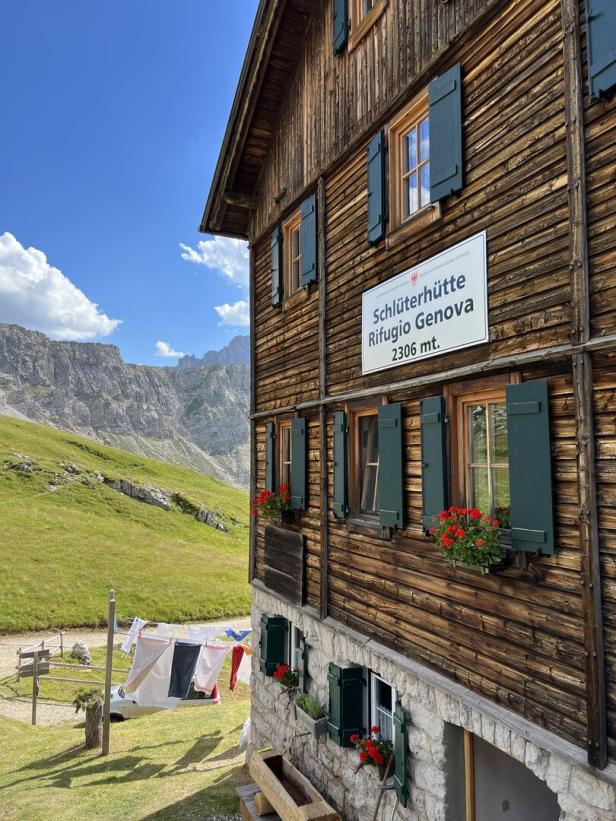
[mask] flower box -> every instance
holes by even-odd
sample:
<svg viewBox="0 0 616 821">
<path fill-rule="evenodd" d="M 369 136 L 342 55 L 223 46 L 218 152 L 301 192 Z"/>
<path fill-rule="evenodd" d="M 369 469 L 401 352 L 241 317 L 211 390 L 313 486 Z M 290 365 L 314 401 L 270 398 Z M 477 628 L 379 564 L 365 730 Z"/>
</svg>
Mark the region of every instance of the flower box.
<svg viewBox="0 0 616 821">
<path fill-rule="evenodd" d="M 501 561 L 501 562 L 488 565 L 468 565 L 454 559 L 453 559 L 448 562 L 454 570 L 458 568 L 467 569 L 483 575 L 490 575 L 501 571 L 507 568 L 508 564 L 506 560 Z"/>
<path fill-rule="evenodd" d="M 295 719 L 309 730 L 316 739 L 327 735 L 328 717 L 329 716 L 325 715 L 318 719 L 314 719 L 296 704 L 294 704 L 295 714 Z"/>
</svg>

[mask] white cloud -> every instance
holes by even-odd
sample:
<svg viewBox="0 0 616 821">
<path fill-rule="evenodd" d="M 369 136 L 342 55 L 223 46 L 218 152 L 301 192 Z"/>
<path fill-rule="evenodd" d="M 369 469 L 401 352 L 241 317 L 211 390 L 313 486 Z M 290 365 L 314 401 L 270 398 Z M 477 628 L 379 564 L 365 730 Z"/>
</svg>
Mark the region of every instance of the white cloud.
<svg viewBox="0 0 616 821">
<path fill-rule="evenodd" d="M 160 340 L 156 342 L 155 351 L 155 356 L 163 358 L 179 358 L 185 356 L 184 352 L 175 351 L 170 343 Z"/>
<path fill-rule="evenodd" d="M 57 268 L 49 264 L 44 253 L 32 247 L 26 249 L 12 234 L 6 232 L 0 236 L 0 321 L 22 325 L 28 328 L 41 331 L 56 339 L 84 340 L 109 336 L 121 322 L 99 311 L 98 307 Z"/>
<path fill-rule="evenodd" d="M 229 281 L 242 288 L 248 288 L 248 276 L 249 260 L 248 245 L 245 241 L 233 238 L 216 236 L 205 240 L 198 241 L 196 250 L 180 242 L 181 256 L 186 261 L 202 265 L 219 272 Z"/>
<path fill-rule="evenodd" d="M 215 306 L 215 310 L 221 319 L 219 325 L 238 326 L 249 326 L 249 313 L 248 302 L 245 300 L 240 300 L 232 304 L 226 304 L 219 306 Z"/>
</svg>

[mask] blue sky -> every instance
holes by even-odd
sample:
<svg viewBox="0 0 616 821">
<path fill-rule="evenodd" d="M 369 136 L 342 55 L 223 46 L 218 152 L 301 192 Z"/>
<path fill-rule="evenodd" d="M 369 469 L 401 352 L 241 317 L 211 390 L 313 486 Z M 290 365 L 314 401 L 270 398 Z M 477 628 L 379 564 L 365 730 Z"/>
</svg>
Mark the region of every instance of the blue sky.
<svg viewBox="0 0 616 821">
<path fill-rule="evenodd" d="M 19 322 L 57 337 L 117 343 L 126 361 L 173 365 L 174 358 L 156 356 L 156 342 L 167 342 L 158 352 L 201 352 L 224 345 L 234 334 L 247 332 L 245 315 L 246 251 L 233 241 L 208 241 L 197 231 L 256 10 L 257 0 L 55 0 L 23 0 L 3 3 L 0 36 L 0 102 L 3 120 L 0 129 L 0 322 Z"/>
</svg>

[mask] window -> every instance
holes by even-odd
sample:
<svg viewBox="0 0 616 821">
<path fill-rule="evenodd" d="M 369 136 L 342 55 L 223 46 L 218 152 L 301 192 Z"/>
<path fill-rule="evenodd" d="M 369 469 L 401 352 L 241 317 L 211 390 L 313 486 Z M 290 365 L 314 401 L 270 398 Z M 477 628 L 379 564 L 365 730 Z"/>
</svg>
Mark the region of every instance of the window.
<svg viewBox="0 0 616 821">
<path fill-rule="evenodd" d="M 475 507 L 498 518 L 504 528 L 510 527 L 510 506 L 507 410 L 504 386 L 473 390 L 468 385 L 466 391 L 456 392 L 452 407 L 452 467 L 455 501 L 464 506 Z"/>
<path fill-rule="evenodd" d="M 352 437 L 350 481 L 351 499 L 351 513 L 357 518 L 376 518 L 379 512 L 378 501 L 379 469 L 378 425 L 378 406 L 368 408 L 364 408 L 351 413 L 351 425 Z"/>
<path fill-rule="evenodd" d="M 278 486 L 285 484 L 290 484 L 291 476 L 291 420 L 286 420 L 278 423 L 278 433 L 277 437 L 278 447 Z"/>
<path fill-rule="evenodd" d="M 424 213 L 430 221 L 438 215 L 438 209 L 430 203 L 430 129 L 427 92 L 423 92 L 391 123 L 389 131 L 390 220 L 392 231 L 417 218 L 420 213 Z"/>
<path fill-rule="evenodd" d="M 379 726 L 381 737 L 393 741 L 394 737 L 394 725 L 393 721 L 394 713 L 394 707 L 396 698 L 394 689 L 376 674 L 371 672 L 370 675 L 370 701 L 369 726 Z"/>
<path fill-rule="evenodd" d="M 290 623 L 289 628 L 288 663 L 292 669 L 299 669 L 303 666 L 303 661 L 301 648 L 302 634 L 300 630 L 294 624 Z"/>
<path fill-rule="evenodd" d="M 284 273 L 284 287 L 283 291 L 286 297 L 300 290 L 301 284 L 301 269 L 302 265 L 301 244 L 301 213 L 298 209 L 283 225 Z"/>
<path fill-rule="evenodd" d="M 351 0 L 351 29 L 349 41 L 349 49 L 353 49 L 374 25 L 385 9 L 387 4 L 386 0 Z"/>
</svg>

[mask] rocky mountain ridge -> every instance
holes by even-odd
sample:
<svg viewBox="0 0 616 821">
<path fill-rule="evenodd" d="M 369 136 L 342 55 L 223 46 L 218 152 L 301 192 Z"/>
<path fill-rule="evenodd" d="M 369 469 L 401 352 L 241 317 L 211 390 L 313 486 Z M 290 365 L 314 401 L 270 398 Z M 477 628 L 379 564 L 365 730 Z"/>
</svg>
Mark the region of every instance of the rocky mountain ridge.
<svg viewBox="0 0 616 821">
<path fill-rule="evenodd" d="M 116 345 L 53 341 L 43 334 L 14 325 L 0 324 L 0 413 L 16 416 L 71 431 L 142 455 L 177 464 L 182 464 L 237 486 L 247 487 L 249 464 L 248 440 L 249 368 L 242 364 L 200 364 L 193 367 L 172 368 L 126 364 Z"/>
<path fill-rule="evenodd" d="M 230 340 L 228 344 L 219 350 L 215 351 L 208 351 L 201 357 L 197 357 L 189 354 L 182 357 L 178 360 L 177 368 L 181 370 L 196 367 L 203 365 L 244 365 L 248 366 L 250 361 L 250 350 L 249 337 L 246 335 L 239 335 Z"/>
</svg>

